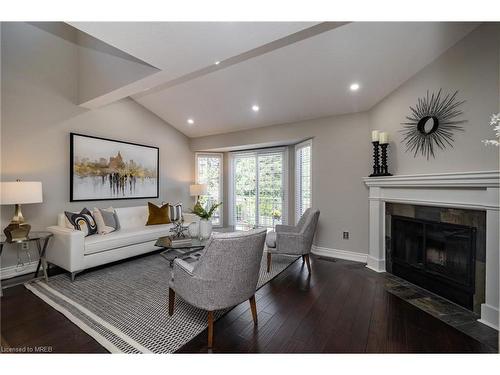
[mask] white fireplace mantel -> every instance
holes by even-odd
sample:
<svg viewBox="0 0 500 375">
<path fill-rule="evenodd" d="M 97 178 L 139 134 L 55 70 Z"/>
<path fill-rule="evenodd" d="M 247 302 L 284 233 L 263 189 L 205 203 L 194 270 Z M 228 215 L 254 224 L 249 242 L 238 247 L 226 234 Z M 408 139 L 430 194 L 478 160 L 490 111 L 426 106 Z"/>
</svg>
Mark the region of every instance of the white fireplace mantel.
<svg viewBox="0 0 500 375">
<path fill-rule="evenodd" d="M 486 279 L 485 302 L 481 307 L 481 322 L 498 329 L 499 321 L 499 270 L 500 266 L 499 253 L 499 213 L 500 171 L 476 171 L 470 172 L 432 174 L 404 175 L 364 178 L 364 182 L 369 188 L 370 225 L 369 230 L 369 253 L 367 259 L 367 267 L 377 272 L 385 272 L 385 202 L 481 210 L 486 211 Z"/>
</svg>

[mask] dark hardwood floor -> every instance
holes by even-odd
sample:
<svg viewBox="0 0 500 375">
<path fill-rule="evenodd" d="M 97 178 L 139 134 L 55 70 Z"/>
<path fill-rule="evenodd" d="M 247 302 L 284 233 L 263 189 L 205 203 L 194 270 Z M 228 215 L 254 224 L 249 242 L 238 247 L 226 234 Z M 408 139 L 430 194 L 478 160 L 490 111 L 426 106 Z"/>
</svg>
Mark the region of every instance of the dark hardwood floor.
<svg viewBox="0 0 500 375">
<path fill-rule="evenodd" d="M 491 351 L 488 347 L 384 290 L 384 277 L 359 264 L 340 260 L 335 262 L 312 257 L 312 275 L 308 276 L 307 270 L 301 259 L 257 292 L 258 326 L 254 327 L 249 302 L 238 305 L 214 324 L 214 353 L 395 353 L 478 353 Z M 2 345 L 12 347 L 35 346 L 51 346 L 53 352 L 92 353 L 107 352 L 98 343 L 55 310 L 43 302 L 22 286 L 17 286 L 5 290 L 1 302 L 1 325 Z M 207 332 L 204 331 L 178 351 L 182 353 L 207 353 Z"/>
</svg>

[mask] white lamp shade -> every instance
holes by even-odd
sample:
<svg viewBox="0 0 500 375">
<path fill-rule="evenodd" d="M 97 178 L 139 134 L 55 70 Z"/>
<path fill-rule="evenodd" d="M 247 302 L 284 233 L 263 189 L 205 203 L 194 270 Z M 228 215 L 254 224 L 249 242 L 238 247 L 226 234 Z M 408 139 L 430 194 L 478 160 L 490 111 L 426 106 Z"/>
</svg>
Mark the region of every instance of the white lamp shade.
<svg viewBox="0 0 500 375">
<path fill-rule="evenodd" d="M 192 196 L 196 196 L 205 195 L 207 192 L 207 184 L 194 184 L 190 185 L 190 195 Z"/>
<path fill-rule="evenodd" d="M 2 182 L 0 186 L 1 192 L 1 199 L 0 203 L 3 205 L 12 204 L 21 204 L 40 203 L 43 201 L 42 196 L 42 182 L 36 182 L 18 181 L 16 182 Z"/>
</svg>

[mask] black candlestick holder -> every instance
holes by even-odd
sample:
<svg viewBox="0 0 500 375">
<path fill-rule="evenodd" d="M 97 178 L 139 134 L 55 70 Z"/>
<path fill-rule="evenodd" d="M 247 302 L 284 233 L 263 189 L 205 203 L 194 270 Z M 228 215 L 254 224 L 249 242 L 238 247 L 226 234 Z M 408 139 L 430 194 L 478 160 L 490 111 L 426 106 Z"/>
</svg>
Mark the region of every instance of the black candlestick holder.
<svg viewBox="0 0 500 375">
<path fill-rule="evenodd" d="M 388 172 L 387 157 L 387 153 L 388 143 L 384 143 L 386 144 L 381 144 L 381 151 L 382 149 L 381 158 L 382 164 L 380 170 L 380 176 L 392 176 L 392 174 Z"/>
<path fill-rule="evenodd" d="M 380 175 L 380 171 L 379 154 L 379 141 L 374 141 L 372 142 L 373 146 L 373 157 L 374 161 L 373 166 L 373 173 L 368 177 L 373 177 L 378 176 Z"/>
</svg>

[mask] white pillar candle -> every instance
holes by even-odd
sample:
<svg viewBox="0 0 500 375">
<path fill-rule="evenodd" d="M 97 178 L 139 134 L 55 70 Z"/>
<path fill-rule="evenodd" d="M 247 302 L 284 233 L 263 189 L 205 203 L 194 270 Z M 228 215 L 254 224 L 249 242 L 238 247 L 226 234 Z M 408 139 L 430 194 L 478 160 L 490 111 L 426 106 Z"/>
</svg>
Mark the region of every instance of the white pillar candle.
<svg viewBox="0 0 500 375">
<path fill-rule="evenodd" d="M 379 141 L 379 131 L 377 130 L 373 130 L 372 133 L 372 142 L 375 142 Z"/>
<path fill-rule="evenodd" d="M 389 136 L 387 132 L 381 132 L 379 135 L 379 140 L 380 144 L 385 144 L 389 143 Z"/>
</svg>

